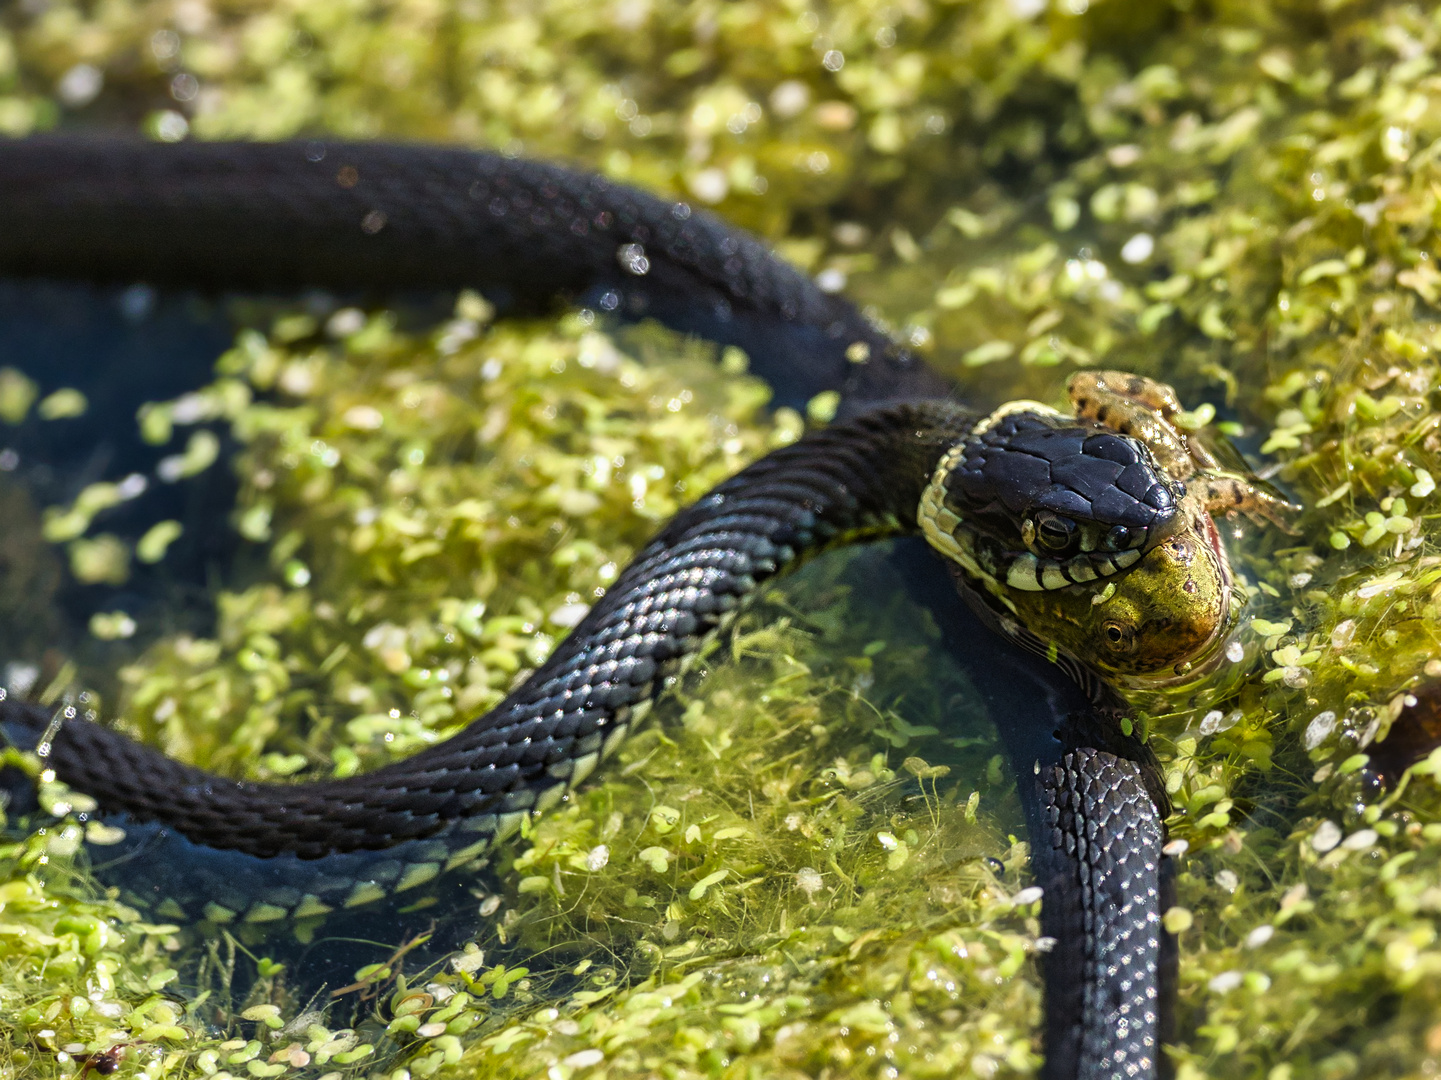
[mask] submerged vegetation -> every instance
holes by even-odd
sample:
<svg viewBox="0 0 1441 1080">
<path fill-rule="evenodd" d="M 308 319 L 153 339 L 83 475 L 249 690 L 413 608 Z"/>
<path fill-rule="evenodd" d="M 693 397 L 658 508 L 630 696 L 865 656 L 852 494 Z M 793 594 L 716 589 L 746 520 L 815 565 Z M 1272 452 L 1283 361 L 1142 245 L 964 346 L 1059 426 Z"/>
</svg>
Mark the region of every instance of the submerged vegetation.
<svg viewBox="0 0 1441 1080">
<path fill-rule="evenodd" d="M 1056 402 L 1073 367 L 1103 363 L 1174 382 L 1201 423 L 1216 415 L 1307 506 L 1298 538 L 1236 537 L 1250 599 L 1226 680 L 1154 710 L 1148 725 L 1174 800 L 1180 903 L 1165 918 L 1182 946 L 1178 1067 L 1181 1078 L 1431 1076 L 1441 1067 L 1441 759 L 1422 723 L 1441 671 L 1441 617 L 1438 203 L 1441 198 L 1441 19 L 1421 4 L 1070 0 L 745 0 L 723 4 L 321 0 L 38 3 L 10 8 L 0 40 L 0 130 L 139 125 L 155 139 L 332 135 L 446 140 L 571 161 L 713 208 L 761 233 L 822 283 L 858 297 L 982 403 L 1025 394 Z M 125 1076 L 727 1075 L 1003 1076 L 1036 1068 L 1035 893 L 1027 890 L 1024 839 L 994 735 L 905 596 L 873 585 L 885 562 L 865 553 L 821 561 L 767 597 L 585 791 L 509 845 L 479 892 L 476 943 L 439 967 L 365 971 L 359 1022 L 342 1029 L 299 989 L 277 938 L 244 997 L 196 984 L 187 933 L 106 895 L 69 867 L 82 827 L 67 824 L 0 850 L 0 1075 L 59 1076 L 116 1063 Z M 74 699 L 187 761 L 250 777 L 345 775 L 414 751 L 482 712 L 541 659 L 665 516 L 805 424 L 743 373 L 744 359 L 644 327 L 619 333 L 584 311 L 540 321 L 501 319 L 469 293 L 440 327 L 409 331 L 389 313 L 314 303 L 249 323 L 205 387 L 139 416 L 163 483 L 233 468 L 246 568 L 215 587 L 213 627 L 198 635 L 120 608 L 89 620 L 114 666 L 51 664 L 42 693 Z M 136 539 L 107 529 L 107 514 L 144 493 L 110 476 L 37 511 L 7 490 L 6 597 L 49 597 L 60 578 L 112 583 L 164 558 L 181 525 L 165 519 Z M 11 425 L 57 423 L 87 408 L 82 394 L 0 371 L 0 418 Z M 38 610 L 32 648 L 61 616 Z"/>
</svg>

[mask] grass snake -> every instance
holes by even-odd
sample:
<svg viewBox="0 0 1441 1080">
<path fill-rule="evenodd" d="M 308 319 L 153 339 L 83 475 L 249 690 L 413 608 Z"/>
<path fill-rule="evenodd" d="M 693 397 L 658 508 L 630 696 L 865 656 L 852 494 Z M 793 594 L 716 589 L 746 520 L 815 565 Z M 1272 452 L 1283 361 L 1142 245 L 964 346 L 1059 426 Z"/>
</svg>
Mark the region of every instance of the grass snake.
<svg viewBox="0 0 1441 1080">
<path fill-rule="evenodd" d="M 480 287 L 524 310 L 568 299 L 628 318 L 648 317 L 747 350 L 782 402 L 802 402 L 823 389 L 842 392 L 839 420 L 763 457 L 677 515 L 643 550 L 550 658 L 502 703 L 448 741 L 362 777 L 284 785 L 230 781 L 181 764 L 99 725 L 13 700 L 0 705 L 0 728 L 12 744 L 36 752 L 64 783 L 96 799 L 101 816 L 135 825 L 127 883 L 172 917 L 255 924 L 315 918 L 420 886 L 481 858 L 496 841 L 583 781 L 621 740 L 661 687 L 759 586 L 827 547 L 920 532 L 943 554 L 970 612 L 950 604 L 948 644 L 960 654 L 994 650 L 981 625 L 1028 647 L 976 665 L 1019 777 L 1044 904 L 1047 1078 L 1147 1077 L 1163 1072 L 1172 948 L 1160 925 L 1169 883 L 1162 849 L 1168 805 L 1153 755 L 1119 723 L 1123 704 L 1111 685 L 1178 678 L 1214 649 L 1229 614 L 1225 559 L 1204 506 L 1131 427 L 1062 415 L 1030 402 L 983 415 L 958 403 L 944 378 L 745 232 L 703 212 L 579 171 L 481 152 L 383 144 L 159 144 L 56 136 L 0 145 L 0 274 L 211 289 Z M 1190 619 L 1184 605 L 1199 589 L 1220 605 Z"/>
</svg>

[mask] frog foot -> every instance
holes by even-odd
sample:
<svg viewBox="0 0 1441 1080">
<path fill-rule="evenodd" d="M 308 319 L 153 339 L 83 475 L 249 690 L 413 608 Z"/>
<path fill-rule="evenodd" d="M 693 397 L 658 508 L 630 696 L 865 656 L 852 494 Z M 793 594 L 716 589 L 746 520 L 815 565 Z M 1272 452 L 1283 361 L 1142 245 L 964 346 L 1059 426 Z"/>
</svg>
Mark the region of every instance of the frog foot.
<svg viewBox="0 0 1441 1080">
<path fill-rule="evenodd" d="M 1302 508 L 1266 491 L 1245 476 L 1219 470 L 1204 470 L 1196 473 L 1187 483 L 1187 494 L 1195 498 L 1212 517 L 1240 512 L 1259 525 L 1271 524 L 1290 536 L 1299 535 L 1299 531 L 1291 524 L 1290 517 Z"/>
<path fill-rule="evenodd" d="M 1181 432 L 1173 421 L 1183 411 L 1174 388 L 1142 376 L 1112 371 L 1076 372 L 1068 382 L 1068 393 L 1077 418 L 1089 419 L 1137 439 L 1147 445 L 1161 469 L 1177 481 L 1186 481 L 1199 471 L 1216 469 L 1217 462 L 1207 449 Z"/>
</svg>

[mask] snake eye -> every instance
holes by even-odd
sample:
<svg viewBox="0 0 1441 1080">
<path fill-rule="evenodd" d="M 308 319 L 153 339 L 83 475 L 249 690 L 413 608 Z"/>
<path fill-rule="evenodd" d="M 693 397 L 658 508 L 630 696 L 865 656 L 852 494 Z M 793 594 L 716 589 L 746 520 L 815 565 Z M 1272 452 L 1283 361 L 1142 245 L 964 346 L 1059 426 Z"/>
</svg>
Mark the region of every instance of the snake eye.
<svg viewBox="0 0 1441 1080">
<path fill-rule="evenodd" d="M 1125 550 L 1133 546 L 1138 536 L 1138 530 L 1122 525 L 1116 525 L 1109 530 L 1105 538 L 1105 545 L 1108 550 L 1115 551 Z"/>
<path fill-rule="evenodd" d="M 1078 538 L 1078 527 L 1073 520 L 1043 510 L 1035 516 L 1035 541 L 1040 548 L 1051 554 L 1066 554 L 1073 548 Z"/>
</svg>

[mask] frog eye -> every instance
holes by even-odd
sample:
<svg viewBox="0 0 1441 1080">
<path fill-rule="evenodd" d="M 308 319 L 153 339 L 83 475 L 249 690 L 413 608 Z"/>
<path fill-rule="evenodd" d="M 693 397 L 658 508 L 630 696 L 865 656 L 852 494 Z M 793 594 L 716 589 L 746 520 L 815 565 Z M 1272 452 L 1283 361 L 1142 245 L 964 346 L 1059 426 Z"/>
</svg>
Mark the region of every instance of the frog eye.
<svg viewBox="0 0 1441 1080">
<path fill-rule="evenodd" d="M 1121 525 L 1115 525 L 1107 532 L 1104 543 L 1107 550 L 1114 551 L 1126 550 L 1136 545 L 1136 541 L 1140 538 L 1141 530 Z"/>
<path fill-rule="evenodd" d="M 1068 555 L 1075 547 L 1079 539 L 1079 528 L 1073 520 L 1048 511 L 1043 511 L 1034 516 L 1035 544 L 1040 550 L 1053 555 Z"/>
<path fill-rule="evenodd" d="M 1128 621 L 1118 620 L 1108 620 L 1102 627 L 1105 644 L 1109 651 L 1118 656 L 1125 656 L 1135 651 L 1138 642 L 1135 626 Z"/>
</svg>

